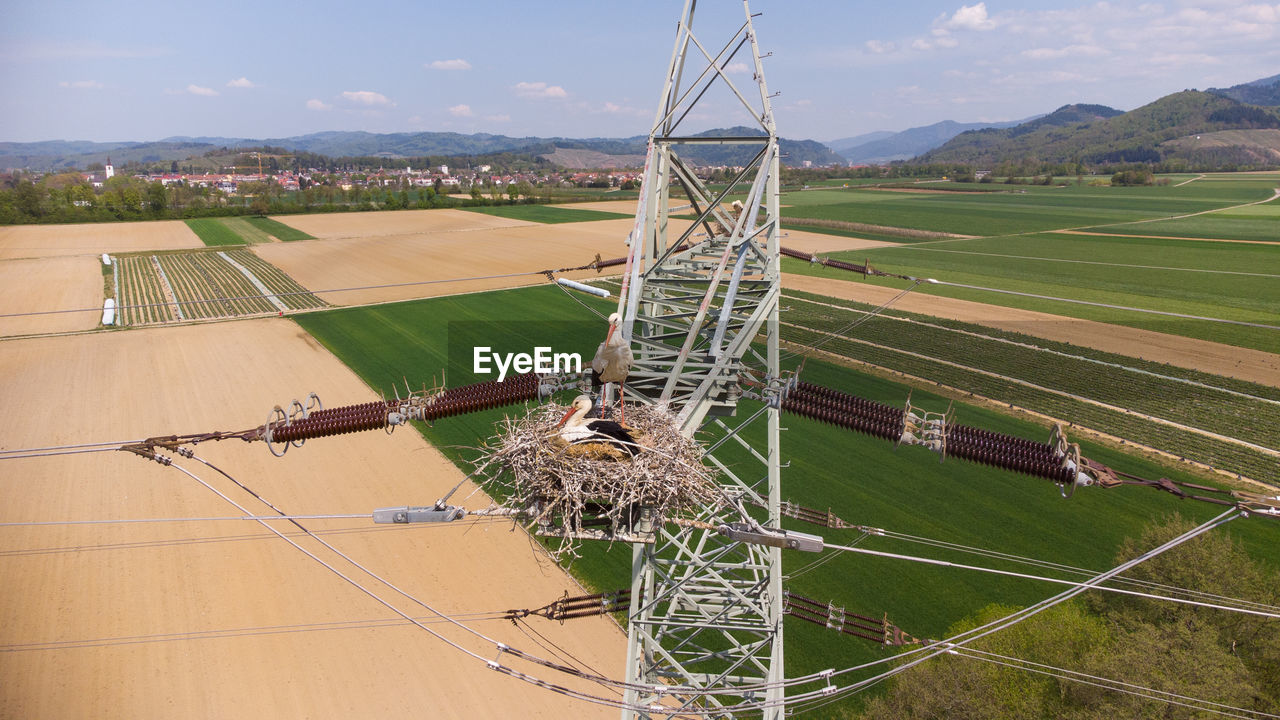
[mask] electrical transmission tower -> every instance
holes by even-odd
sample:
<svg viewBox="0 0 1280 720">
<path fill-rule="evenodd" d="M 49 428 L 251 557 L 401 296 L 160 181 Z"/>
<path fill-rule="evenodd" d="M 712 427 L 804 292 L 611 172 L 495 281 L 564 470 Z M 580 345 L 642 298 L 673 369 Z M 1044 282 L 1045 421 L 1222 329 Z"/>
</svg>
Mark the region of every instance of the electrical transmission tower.
<svg viewBox="0 0 1280 720">
<path fill-rule="evenodd" d="M 695 0 L 686 0 L 649 143 L 643 185 L 618 309 L 636 356 L 624 391 L 629 401 L 666 404 L 678 415 L 684 434 L 712 438 L 707 459 L 719 472 L 729 506 L 703 508 L 694 527 L 658 528 L 656 544 L 634 544 L 626 677 L 649 690 L 629 690 L 626 700 L 634 707 L 664 706 L 663 715 L 680 706 L 762 708 L 764 717 L 783 716 L 783 604 L 780 547 L 738 541 L 710 527 L 736 526 L 745 534 L 779 526 L 779 391 L 778 309 L 779 291 L 778 140 L 750 9 L 744 0 L 742 22 L 724 44 L 707 44 L 694 31 Z M 736 149 L 739 159 L 715 163 L 735 166 L 725 188 L 709 189 L 681 153 L 707 157 L 709 150 Z M 712 99 L 737 111 L 722 127 L 748 126 L 751 132 L 733 136 L 696 136 L 683 128 L 692 117 L 701 123 Z M 744 505 L 765 507 L 768 517 L 759 527 L 742 522 Z M 761 421 L 766 425 L 765 444 L 758 448 L 743 436 L 744 429 Z M 760 409 L 738 415 L 738 401 L 744 395 L 763 402 Z M 687 230 L 670 216 L 675 212 L 697 217 Z M 726 199 L 747 192 L 740 207 Z M 765 348 L 752 344 L 765 331 Z"/>
</svg>

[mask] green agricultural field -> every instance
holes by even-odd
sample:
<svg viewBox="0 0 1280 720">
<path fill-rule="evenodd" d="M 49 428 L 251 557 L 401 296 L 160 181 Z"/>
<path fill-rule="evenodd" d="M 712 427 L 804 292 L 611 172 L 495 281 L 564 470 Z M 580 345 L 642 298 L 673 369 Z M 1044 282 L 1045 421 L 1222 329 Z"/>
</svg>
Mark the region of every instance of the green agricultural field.
<svg viewBox="0 0 1280 720">
<path fill-rule="evenodd" d="M 225 223 L 223 218 L 186 219 L 186 223 L 207 246 L 218 246 L 243 245 L 248 242 L 238 233 Z"/>
<path fill-rule="evenodd" d="M 630 218 L 634 216 L 617 213 L 576 208 L 567 208 L 545 205 L 503 205 L 501 206 L 486 206 L 466 207 L 461 209 L 473 212 L 512 219 L 549 224 L 584 222 L 591 221 Z"/>
<path fill-rule="evenodd" d="M 1233 176 L 1215 175 L 1192 183 L 1128 188 L 1071 184 L 1066 186 L 980 185 L 981 191 L 969 193 L 961 192 L 914 193 L 900 190 L 850 189 L 815 190 L 785 193 L 780 200 L 785 207 L 783 217 L 802 217 L 918 229 L 967 235 L 990 236 L 1105 225 L 1155 219 L 1218 209 L 1270 199 L 1277 184 L 1277 175 Z"/>
<path fill-rule="evenodd" d="M 939 464 L 936 455 L 915 446 L 894 450 L 889 443 L 788 414 L 783 435 L 783 496 L 791 502 L 834 513 L 849 522 L 1098 570 L 1107 568 L 1123 538 L 1137 535 L 1145 525 L 1176 511 L 1200 521 L 1220 511 L 1211 505 L 1185 502 L 1147 488 L 1083 489 L 1064 501 L 1050 482 L 954 460 Z M 333 310 L 296 317 L 298 323 L 351 367 L 375 390 L 389 395 L 407 373 L 411 384 L 429 382 L 450 359 L 449 323 L 503 319 L 536 321 L 514 326 L 533 329 L 516 343 L 592 348 L 605 326 L 554 287 L 540 287 L 370 307 Z M 843 554 L 814 570 L 808 567 L 818 556 L 786 554 L 787 588 L 793 592 L 873 617 L 886 613 L 891 621 L 917 637 L 940 637 L 949 625 L 992 602 L 1026 606 L 1058 590 L 1042 583 Z M 886 657 L 886 649 L 798 621 L 786 623 L 789 677 Z M 432 428 L 420 428 L 427 438 L 462 465 L 493 430 L 493 423 L 516 407 L 439 420 Z M 894 405 L 903 404 L 909 391 L 902 385 L 810 359 L 803 370 L 806 380 Z M 606 591 L 629 584 L 630 547 L 588 543 L 570 569 L 590 587 Z M 845 530 L 827 530 L 788 521 L 789 527 L 862 547 L 1012 569 L 1012 565 Z M 1255 517 L 1233 523 L 1228 531 L 1256 556 L 1280 565 L 1280 526 Z M 955 407 L 957 422 L 1043 441 L 1048 430 L 986 409 L 960 404 Z M 1147 477 L 1197 480 L 1182 472 L 1084 442 L 1084 455 L 1116 468 Z M 911 403 L 942 412 L 949 400 L 917 389 Z M 765 427 L 750 427 L 747 439 L 758 442 Z M 605 313 L 611 303 L 586 301 Z M 745 400 L 738 414 L 753 412 L 753 404 Z M 472 380 L 450 376 L 453 386 Z M 728 462 L 746 461 L 730 454 Z"/>
<path fill-rule="evenodd" d="M 253 216 L 241 218 L 247 223 L 265 236 L 262 241 L 270 241 L 271 237 L 284 242 L 313 239 L 314 236 L 289 226 L 270 218 Z"/>
<path fill-rule="evenodd" d="M 834 254 L 830 256 L 860 263 L 865 257 L 881 270 L 972 286 L 920 285 L 915 291 L 1141 328 L 1280 353 L 1280 329 L 1122 310 L 1128 308 L 1280 327 L 1280 253 L 1265 245 L 1213 243 L 1147 238 L 1104 238 L 1058 234 L 920 243 Z M 858 275 L 784 258 L 783 271 L 846 280 L 861 279 Z M 901 280 L 869 279 L 873 283 L 905 288 Z M 1028 296 L 1034 295 L 1115 306 L 1105 307 Z M 998 293 L 972 288 L 993 288 L 1027 295 Z"/>
<path fill-rule="evenodd" d="M 1133 224 L 1103 226 L 1086 229 L 1093 232 L 1137 235 L 1280 242 L 1280 198 L 1265 203 L 1229 209 L 1190 217 Z"/>
<path fill-rule="evenodd" d="M 290 241 L 314 239 L 311 235 L 265 217 L 226 217 L 187 220 L 186 222 L 207 246 L 243 245 L 273 242 L 273 240 Z"/>
</svg>

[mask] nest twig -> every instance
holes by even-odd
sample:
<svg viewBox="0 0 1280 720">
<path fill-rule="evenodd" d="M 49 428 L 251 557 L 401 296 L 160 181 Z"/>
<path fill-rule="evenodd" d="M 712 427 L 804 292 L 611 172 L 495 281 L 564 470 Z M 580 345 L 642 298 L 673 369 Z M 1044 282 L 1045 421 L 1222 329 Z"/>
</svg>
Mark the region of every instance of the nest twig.
<svg viewBox="0 0 1280 720">
<path fill-rule="evenodd" d="M 477 465 L 477 473 L 510 493 L 510 503 L 529 511 L 531 524 L 562 538 L 559 547 L 550 550 L 555 557 L 577 556 L 575 532 L 584 529 L 584 520 L 616 529 L 630 529 L 642 508 L 649 510 L 656 524 L 687 509 L 724 504 L 724 496 L 714 482 L 714 472 L 702 464 L 703 448 L 699 443 L 680 434 L 675 417 L 665 409 L 654 406 L 636 406 L 627 410 L 628 425 L 639 446 L 633 458 L 604 441 L 569 444 L 560 436 L 556 425 L 566 408 L 551 404 L 534 409 L 523 417 L 507 418 L 501 432 L 489 443 Z"/>
</svg>

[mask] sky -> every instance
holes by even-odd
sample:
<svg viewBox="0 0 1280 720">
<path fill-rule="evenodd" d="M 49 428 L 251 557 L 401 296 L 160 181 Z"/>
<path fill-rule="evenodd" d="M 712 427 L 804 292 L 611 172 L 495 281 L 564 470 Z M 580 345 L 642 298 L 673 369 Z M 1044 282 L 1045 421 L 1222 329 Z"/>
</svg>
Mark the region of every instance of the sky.
<svg viewBox="0 0 1280 720">
<path fill-rule="evenodd" d="M 430 2 L 411 0 L 352 2 L 266 0 L 205 3 L 0 0 L 0 141 L 23 142 L 46 140 L 145 141 L 177 136 L 280 138 L 322 131 L 491 133 L 511 136 L 620 137 L 649 134 L 685 0 L 589 0 Z M 867 2 L 860 0 L 754 0 L 751 5 L 768 86 L 780 136 L 827 141 L 882 130 L 898 131 L 946 120 L 995 122 L 1028 118 L 1070 103 L 1098 103 L 1127 111 L 1186 88 L 1227 87 L 1280 73 L 1280 4 L 1219 0 L 1110 1 L 1030 0 Z M 702 0 L 694 16 L 694 32 L 713 55 L 744 20 L 740 0 Z M 691 120 L 710 128 L 741 124 L 722 95 Z M 751 80 L 749 56 L 737 55 L 726 69 L 745 88 Z"/>
</svg>

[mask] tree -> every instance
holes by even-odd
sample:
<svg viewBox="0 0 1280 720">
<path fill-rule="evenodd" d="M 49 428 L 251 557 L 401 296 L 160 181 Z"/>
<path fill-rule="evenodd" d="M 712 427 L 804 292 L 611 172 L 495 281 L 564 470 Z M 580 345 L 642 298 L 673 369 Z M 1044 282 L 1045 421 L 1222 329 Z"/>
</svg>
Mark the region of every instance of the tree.
<svg viewBox="0 0 1280 720">
<path fill-rule="evenodd" d="M 976 649 L 1264 713 L 1280 710 L 1280 620 L 1109 593 L 1091 593 L 1084 599 L 1061 604 L 1019 624 L 972 643 Z M 1062 718 L 1070 720 L 1117 720 L 1121 718 L 1181 719 L 1208 716 L 1179 705 L 958 656 L 942 655 L 899 675 L 886 695 L 867 703 L 864 718 Z M 1220 530 L 1188 541 L 1126 572 L 1126 577 L 1274 606 L 1280 602 L 1280 575 L 1253 559 Z M 1186 532 L 1195 524 L 1175 516 L 1146 529 L 1141 538 L 1126 540 L 1118 555 L 1117 565 Z M 1007 615 L 1013 608 L 989 605 L 974 618 L 948 630 L 950 636 Z"/>
<path fill-rule="evenodd" d="M 162 183 L 157 181 L 149 184 L 147 188 L 147 201 L 149 209 L 153 214 L 158 216 L 163 214 L 168 204 L 168 193 L 166 188 Z"/>
<path fill-rule="evenodd" d="M 1055 679 L 965 657 L 943 654 L 899 675 L 889 693 L 868 703 L 863 718 L 877 720 L 928 718 L 985 719 L 994 717 L 1031 720 L 1060 716 L 1063 710 L 1060 694 Z M 1080 603 L 1067 601 L 1010 628 L 975 642 L 972 647 L 995 653 L 1062 667 L 1076 667 L 1085 655 L 1096 648 L 1108 644 L 1108 634 L 1104 623 Z M 985 608 L 973 619 L 954 626 L 946 632 L 951 636 L 1008 615 L 1016 608 L 992 604 Z"/>
<path fill-rule="evenodd" d="M 1271 699 L 1280 705 L 1280 621 L 1249 615 L 1107 594 L 1090 600 L 1096 611 L 1104 613 L 1125 627 L 1184 625 L 1213 628 L 1219 639 L 1219 644 L 1241 659 L 1266 689 L 1270 688 Z M 1225 533 L 1207 533 L 1136 567 L 1127 575 L 1135 579 L 1148 580 L 1273 606 L 1280 603 L 1280 574 L 1268 569 L 1252 559 L 1240 545 Z M 1127 539 L 1118 553 L 1118 563 L 1140 554 L 1142 548 L 1155 547 L 1191 529 L 1195 523 L 1175 515 L 1147 529 L 1139 540 Z"/>
</svg>

